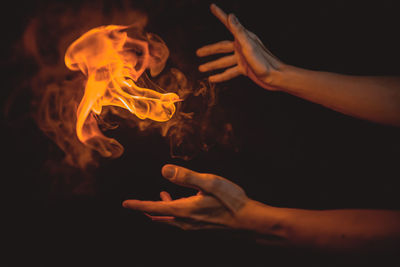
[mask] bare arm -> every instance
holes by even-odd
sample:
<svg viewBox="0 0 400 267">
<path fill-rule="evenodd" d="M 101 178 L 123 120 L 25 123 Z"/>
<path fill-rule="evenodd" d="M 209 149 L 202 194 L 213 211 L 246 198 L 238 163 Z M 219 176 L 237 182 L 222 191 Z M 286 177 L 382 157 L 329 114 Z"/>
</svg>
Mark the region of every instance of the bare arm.
<svg viewBox="0 0 400 267">
<path fill-rule="evenodd" d="M 255 234 L 256 238 L 268 244 L 282 246 L 291 246 L 318 249 L 325 251 L 382 251 L 399 249 L 400 237 L 400 211 L 372 210 L 331 210 L 319 211 L 283 208 L 274 207 L 249 199 L 242 188 L 222 177 L 211 174 L 199 173 L 174 165 L 165 165 L 162 171 L 163 176 L 176 184 L 199 189 L 199 193 L 194 196 L 173 200 L 167 192 L 161 192 L 162 201 L 151 201 L 127 200 L 123 203 L 124 207 L 158 215 L 159 216 L 147 215 L 152 219 L 180 227 L 186 230 L 210 228 L 224 228 L 242 230 Z"/>
<path fill-rule="evenodd" d="M 400 126 L 400 77 L 358 76 L 354 76 L 318 71 L 307 70 L 290 66 L 286 66 L 282 68 L 281 79 L 277 79 L 277 86 L 283 91 L 302 98 L 322 105 L 344 114 L 379 123 L 397 126 Z"/>
<path fill-rule="evenodd" d="M 376 77 L 353 76 L 317 71 L 306 70 L 285 64 L 278 59 L 265 47 L 257 36 L 243 27 L 233 14 L 226 14 L 216 6 L 212 4 L 211 11 L 233 34 L 235 41 L 223 41 L 215 44 L 204 46 L 197 51 L 198 56 L 202 57 L 219 53 L 234 53 L 220 59 L 201 65 L 198 69 L 203 72 L 230 67 L 222 73 L 209 77 L 211 82 L 220 82 L 228 80 L 240 75 L 246 75 L 256 83 L 266 89 L 286 92 L 319 104 L 348 115 L 375 122 L 389 125 L 400 126 L 400 77 Z"/>
<path fill-rule="evenodd" d="M 246 216 L 244 228 L 252 230 L 259 234 L 259 238 L 262 242 L 286 246 L 304 247 L 326 251 L 369 251 L 377 252 L 392 251 L 400 246 L 400 212 L 387 210 L 360 210 L 356 209 L 326 210 L 308 210 L 271 207 L 258 202 L 248 204 L 254 207 L 246 210 L 251 214 Z"/>
</svg>

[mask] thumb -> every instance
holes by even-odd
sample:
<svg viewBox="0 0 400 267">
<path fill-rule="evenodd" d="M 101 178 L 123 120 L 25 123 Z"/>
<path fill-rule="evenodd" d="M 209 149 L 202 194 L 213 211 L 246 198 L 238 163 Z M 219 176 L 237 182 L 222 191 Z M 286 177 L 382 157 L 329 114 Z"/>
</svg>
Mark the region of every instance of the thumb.
<svg viewBox="0 0 400 267">
<path fill-rule="evenodd" d="M 163 176 L 167 179 L 176 184 L 183 186 L 200 190 L 210 193 L 213 189 L 214 177 L 210 175 L 196 172 L 182 167 L 171 164 L 167 164 L 163 166 L 161 171 Z"/>
<path fill-rule="evenodd" d="M 162 169 L 162 173 L 165 178 L 169 179 L 173 183 L 187 187 L 194 188 L 202 191 L 207 194 L 211 194 L 221 201 L 227 208 L 234 212 L 244 205 L 243 204 L 247 197 L 245 193 L 242 188 L 226 179 L 222 177 L 216 175 L 205 173 L 200 173 L 178 166 L 170 164 L 166 164 Z"/>
<path fill-rule="evenodd" d="M 242 49 L 246 50 L 251 49 L 251 45 L 250 41 L 249 36 L 247 33 L 247 31 L 243 25 L 242 25 L 234 14 L 229 14 L 228 19 L 228 24 L 230 31 L 231 31 L 235 38 L 239 43 L 242 48 Z"/>
</svg>

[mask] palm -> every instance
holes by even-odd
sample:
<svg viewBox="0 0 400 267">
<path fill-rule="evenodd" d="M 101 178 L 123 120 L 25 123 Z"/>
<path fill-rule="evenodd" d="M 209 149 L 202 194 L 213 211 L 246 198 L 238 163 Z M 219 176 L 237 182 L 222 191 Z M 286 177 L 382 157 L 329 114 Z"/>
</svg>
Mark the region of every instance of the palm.
<svg viewBox="0 0 400 267">
<path fill-rule="evenodd" d="M 226 228 L 221 222 L 229 221 L 231 216 L 228 209 L 222 205 L 223 204 L 214 197 L 209 195 L 205 195 L 200 192 L 196 195 L 185 198 L 181 198 L 173 201 L 168 192 L 161 192 L 160 196 L 163 201 L 173 202 L 171 204 L 179 207 L 183 210 L 191 209 L 190 215 L 186 212 L 173 217 L 171 216 L 156 216 L 147 214 L 152 220 L 165 222 L 165 223 L 179 227 L 185 230 L 192 230 L 212 228 Z"/>
<path fill-rule="evenodd" d="M 209 77 L 210 82 L 220 82 L 228 80 L 240 75 L 245 75 L 261 86 L 267 89 L 273 90 L 277 89 L 271 83 L 271 73 L 279 69 L 282 64 L 262 43 L 258 37 L 253 33 L 244 28 L 237 20 L 233 14 L 228 15 L 216 6 L 212 4 L 211 10 L 214 15 L 231 31 L 235 38 L 235 42 L 229 41 L 224 41 L 205 46 L 197 50 L 197 55 L 202 57 L 219 53 L 233 53 L 233 54 L 225 56 L 217 60 L 206 63 L 200 66 L 199 70 L 203 72 L 230 67 L 223 72 Z"/>
<path fill-rule="evenodd" d="M 130 200 L 124 201 L 124 206 L 133 209 L 144 211 L 152 220 L 159 221 L 186 229 L 190 230 L 197 229 L 214 228 L 237 227 L 239 220 L 238 213 L 247 203 L 248 199 L 242 188 L 224 178 L 215 175 L 199 173 L 180 167 L 173 165 L 166 165 L 163 169 L 163 173 L 164 177 L 168 177 L 165 171 L 167 169 L 175 169 L 175 176 L 168 178 L 170 181 L 183 186 L 199 189 L 199 193 L 193 196 L 172 200 L 170 194 L 164 191 L 159 194 L 162 201 L 150 201 Z"/>
</svg>

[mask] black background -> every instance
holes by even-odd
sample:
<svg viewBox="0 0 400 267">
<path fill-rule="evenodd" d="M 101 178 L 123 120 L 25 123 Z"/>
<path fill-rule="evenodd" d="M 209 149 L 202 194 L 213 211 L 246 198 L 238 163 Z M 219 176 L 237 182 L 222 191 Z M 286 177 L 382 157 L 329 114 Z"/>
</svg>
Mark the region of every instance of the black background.
<svg viewBox="0 0 400 267">
<path fill-rule="evenodd" d="M 354 119 L 286 94 L 261 90 L 247 78 L 240 77 L 219 85 L 218 108 L 233 126 L 237 151 L 217 145 L 188 161 L 170 159 L 168 143 L 157 134 L 113 133 L 124 146 L 125 152 L 120 159 L 102 161 L 100 167 L 94 171 L 94 194 L 70 194 L 67 189 L 54 188 L 54 178 L 47 175 L 45 162 L 58 153 L 55 145 L 39 130 L 31 116 L 29 92 L 19 92 L 20 100 L 9 109 L 3 125 L 3 187 L 6 192 L 4 221 L 6 234 L 7 262 L 1 266 L 100 266 L 154 266 L 163 264 L 170 266 L 299 266 L 388 265 L 397 257 L 356 253 L 334 254 L 259 246 L 252 241 L 228 232 L 208 231 L 189 232 L 152 222 L 141 213 L 124 210 L 120 203 L 127 198 L 157 200 L 160 191 L 166 190 L 176 197 L 191 195 L 193 191 L 170 184 L 160 176 L 160 170 L 164 163 L 175 163 L 198 171 L 214 173 L 225 177 L 241 185 L 251 198 L 275 206 L 314 209 L 350 208 L 400 209 L 397 181 L 400 176 L 399 163 L 400 139 L 399 129 Z M 349 1 L 216 1 L 225 11 L 235 13 L 244 25 L 259 36 L 272 53 L 286 63 L 305 68 L 357 75 L 398 75 L 400 59 L 398 33 L 400 18 L 394 1 L 377 1 L 369 3 L 353 3 Z M 161 36 L 171 51 L 170 61 L 193 79 L 200 79 L 206 77 L 197 72 L 197 66 L 205 60 L 195 57 L 195 50 L 203 45 L 230 38 L 230 34 L 208 10 L 210 1 L 135 1 L 136 6 L 149 14 L 148 30 Z M 22 62 L 13 62 L 14 44 L 19 39 L 30 18 L 47 12 L 50 1 L 25 2 L 11 1 L 2 7 L 3 43 L 1 68 L 3 77 L 2 104 L 6 104 L 8 97 L 24 77 Z M 62 4 L 79 6 L 80 2 L 66 2 Z"/>
</svg>

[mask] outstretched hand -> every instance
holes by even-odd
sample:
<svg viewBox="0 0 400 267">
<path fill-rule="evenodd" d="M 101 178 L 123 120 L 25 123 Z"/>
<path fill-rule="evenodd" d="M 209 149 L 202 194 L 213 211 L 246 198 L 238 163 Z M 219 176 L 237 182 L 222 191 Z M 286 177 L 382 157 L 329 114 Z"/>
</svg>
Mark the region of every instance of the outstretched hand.
<svg viewBox="0 0 400 267">
<path fill-rule="evenodd" d="M 220 20 L 233 35 L 235 39 L 234 41 L 223 41 L 213 44 L 205 46 L 197 50 L 197 56 L 202 57 L 222 53 L 229 53 L 233 52 L 233 54 L 225 56 L 217 60 L 209 62 L 199 66 L 199 71 L 206 72 L 224 68 L 228 68 L 222 73 L 210 76 L 209 79 L 212 82 L 221 82 L 229 80 L 240 75 L 246 75 L 263 88 L 271 90 L 279 90 L 274 84 L 274 80 L 279 79 L 279 72 L 284 64 L 278 59 L 267 49 L 256 35 L 243 27 L 234 14 L 227 14 L 213 3 L 210 8 L 212 13 Z"/>
<path fill-rule="evenodd" d="M 242 188 L 226 179 L 216 175 L 195 172 L 185 168 L 169 164 L 162 167 L 162 175 L 167 179 L 176 184 L 187 187 L 198 189 L 200 191 L 195 195 L 190 197 L 173 200 L 168 192 L 160 192 L 161 201 L 125 200 L 122 205 L 126 208 L 142 211 L 152 219 L 158 221 L 177 226 L 186 230 L 213 228 L 239 228 L 244 215 L 243 211 L 248 203 L 249 199 Z"/>
</svg>

